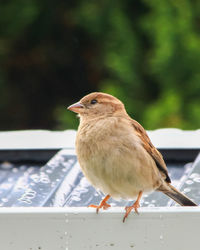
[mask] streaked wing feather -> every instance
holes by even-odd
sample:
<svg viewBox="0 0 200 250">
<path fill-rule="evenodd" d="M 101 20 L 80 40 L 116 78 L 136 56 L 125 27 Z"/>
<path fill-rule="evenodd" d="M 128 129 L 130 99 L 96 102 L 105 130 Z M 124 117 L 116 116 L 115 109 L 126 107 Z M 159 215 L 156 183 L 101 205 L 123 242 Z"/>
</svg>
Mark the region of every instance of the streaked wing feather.
<svg viewBox="0 0 200 250">
<path fill-rule="evenodd" d="M 144 128 L 136 121 L 132 119 L 131 120 L 132 126 L 134 127 L 135 131 L 140 138 L 142 142 L 144 147 L 149 154 L 151 155 L 155 162 L 159 170 L 164 174 L 166 178 L 166 182 L 171 183 L 170 177 L 168 175 L 168 171 L 165 163 L 161 154 L 153 145 Z"/>
</svg>

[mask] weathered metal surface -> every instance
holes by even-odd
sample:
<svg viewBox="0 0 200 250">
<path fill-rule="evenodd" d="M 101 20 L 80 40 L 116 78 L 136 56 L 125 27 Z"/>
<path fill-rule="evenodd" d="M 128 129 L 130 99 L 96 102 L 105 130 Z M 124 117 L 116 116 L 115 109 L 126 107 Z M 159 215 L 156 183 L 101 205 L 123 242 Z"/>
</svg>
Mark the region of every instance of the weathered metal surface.
<svg viewBox="0 0 200 250">
<path fill-rule="evenodd" d="M 3 162 L 0 166 L 0 206 L 7 207 L 30 207 L 53 206 L 60 207 L 64 206 L 77 207 L 87 206 L 92 203 L 99 203 L 103 196 L 103 194 L 94 189 L 83 175 L 78 164 L 77 159 L 73 150 L 64 149 L 60 151 L 49 161 L 43 166 L 13 164 L 8 162 Z M 168 164 L 169 171 L 173 184 L 178 187 L 196 202 L 200 204 L 200 157 L 197 157 L 196 161 L 192 164 L 183 165 L 182 163 Z M 169 198 L 161 193 L 155 192 L 150 194 L 145 194 L 141 202 L 141 206 L 151 207 L 168 206 L 174 205 Z M 128 202 L 123 200 L 117 201 L 110 199 L 111 206 L 124 206 L 133 202 L 132 200 Z"/>
</svg>

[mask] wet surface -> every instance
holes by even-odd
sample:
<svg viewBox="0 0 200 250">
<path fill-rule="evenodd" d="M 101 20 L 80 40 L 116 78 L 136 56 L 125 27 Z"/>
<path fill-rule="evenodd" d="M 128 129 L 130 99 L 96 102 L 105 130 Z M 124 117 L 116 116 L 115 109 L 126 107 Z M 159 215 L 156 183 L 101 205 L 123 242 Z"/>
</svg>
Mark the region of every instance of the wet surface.
<svg viewBox="0 0 200 250">
<path fill-rule="evenodd" d="M 42 165 L 36 164 L 38 165 L 28 164 L 24 165 L 18 164 L 14 164 L 7 162 L 0 163 L 0 206 L 7 207 L 38 207 L 45 206 L 49 207 L 53 206 L 60 207 L 67 206 L 78 207 L 87 206 L 92 203 L 94 204 L 98 204 L 104 195 L 97 191 L 91 186 L 83 175 L 77 162 L 76 156 L 67 150 L 61 150 L 46 164 Z M 168 169 L 173 185 L 177 187 L 197 203 L 200 204 L 200 156 L 198 156 L 194 163 L 183 164 L 179 163 L 173 164 L 168 164 Z M 143 199 L 141 201 L 141 206 L 155 207 L 162 206 L 170 206 L 175 204 L 168 197 L 161 193 L 157 192 L 143 195 Z M 110 204 L 113 206 L 123 206 L 134 203 L 132 201 L 117 201 L 110 199 Z"/>
</svg>

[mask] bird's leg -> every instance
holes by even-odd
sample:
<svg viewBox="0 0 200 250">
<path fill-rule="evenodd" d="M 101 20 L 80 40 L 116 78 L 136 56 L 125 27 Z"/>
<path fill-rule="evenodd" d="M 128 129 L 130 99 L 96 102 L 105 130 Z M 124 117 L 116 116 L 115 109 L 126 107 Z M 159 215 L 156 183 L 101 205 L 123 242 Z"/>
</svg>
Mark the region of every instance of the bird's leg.
<svg viewBox="0 0 200 250">
<path fill-rule="evenodd" d="M 144 192 L 140 191 L 138 195 L 137 200 L 135 202 L 132 206 L 129 206 L 125 207 L 126 212 L 123 219 L 123 222 L 125 222 L 125 220 L 128 216 L 132 209 L 134 209 L 137 214 L 139 214 L 138 209 L 140 206 L 140 204 L 139 203 L 142 196 L 142 193 Z"/>
<path fill-rule="evenodd" d="M 94 205 L 92 204 L 87 207 L 91 207 L 96 208 L 96 213 L 100 212 L 99 211 L 99 209 L 103 208 L 104 210 L 108 209 L 111 205 L 110 205 L 107 203 L 106 202 L 110 197 L 110 195 L 107 195 L 101 202 L 99 205 Z"/>
</svg>

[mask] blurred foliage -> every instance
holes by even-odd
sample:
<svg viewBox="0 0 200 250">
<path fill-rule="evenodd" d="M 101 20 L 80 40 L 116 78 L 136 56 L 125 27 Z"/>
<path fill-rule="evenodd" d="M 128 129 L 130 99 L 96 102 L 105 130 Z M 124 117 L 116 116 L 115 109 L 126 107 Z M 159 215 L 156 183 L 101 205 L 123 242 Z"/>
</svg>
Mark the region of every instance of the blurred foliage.
<svg viewBox="0 0 200 250">
<path fill-rule="evenodd" d="M 65 109 L 68 105 L 76 101 L 86 94 L 93 91 L 103 91 L 114 95 L 122 100 L 125 104 L 129 114 L 147 129 L 154 129 L 162 127 L 178 127 L 184 129 L 195 129 L 200 127 L 200 2 L 187 0 L 151 1 L 144 0 L 134 1 L 129 0 L 105 1 L 83 0 L 71 1 L 59 0 L 55 1 L 23 0 L 14 0 L 10 1 L 2 0 L 0 4 L 0 94 L 1 130 L 38 128 L 51 129 L 59 129 L 76 128 L 78 123 L 76 116 Z"/>
</svg>

